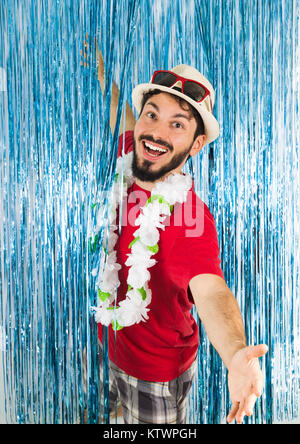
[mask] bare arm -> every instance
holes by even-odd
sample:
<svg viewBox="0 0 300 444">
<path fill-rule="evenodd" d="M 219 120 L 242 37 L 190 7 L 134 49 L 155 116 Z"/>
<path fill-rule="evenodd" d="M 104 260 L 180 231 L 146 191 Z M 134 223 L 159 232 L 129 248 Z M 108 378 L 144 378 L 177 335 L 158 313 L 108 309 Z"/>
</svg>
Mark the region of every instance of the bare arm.
<svg viewBox="0 0 300 444">
<path fill-rule="evenodd" d="M 189 284 L 199 316 L 203 324 L 210 341 L 221 357 L 227 369 L 234 354 L 240 349 L 246 346 L 246 339 L 241 314 L 235 298 L 231 291 L 222 278 L 216 275 L 206 274 L 202 274 L 192 278 Z"/>
<path fill-rule="evenodd" d="M 113 135 L 115 129 L 118 103 L 119 99 L 119 90 L 115 82 L 113 82 L 112 89 L 111 99 L 110 122 L 110 126 Z M 134 115 L 132 110 L 126 100 L 126 108 L 125 127 L 125 131 L 133 130 L 136 122 Z M 100 82 L 102 93 L 104 92 L 104 63 L 101 51 L 99 49 L 98 55 L 99 55 L 98 78 Z M 123 130 L 124 120 L 124 111 L 123 113 L 120 128 L 120 134 Z"/>
<path fill-rule="evenodd" d="M 264 355 L 268 349 L 267 345 L 262 344 L 255 346 L 247 346 L 243 323 L 240 311 L 233 294 L 222 278 L 218 276 L 210 274 L 201 274 L 192 278 L 189 284 L 199 316 L 204 326 L 210 341 L 221 357 L 228 370 L 228 383 L 231 401 L 232 401 L 231 411 L 227 417 L 227 421 L 231 423 L 235 418 L 238 423 L 242 422 L 245 415 L 249 416 L 253 414 L 253 409 L 257 398 L 261 396 L 264 385 L 264 378 L 259 365 L 258 358 Z"/>
</svg>

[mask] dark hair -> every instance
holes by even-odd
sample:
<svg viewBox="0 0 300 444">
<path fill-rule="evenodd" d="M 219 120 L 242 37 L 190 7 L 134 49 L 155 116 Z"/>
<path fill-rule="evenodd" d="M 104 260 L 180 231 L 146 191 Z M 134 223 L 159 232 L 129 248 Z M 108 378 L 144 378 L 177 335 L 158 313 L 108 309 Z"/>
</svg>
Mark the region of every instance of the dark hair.
<svg viewBox="0 0 300 444">
<path fill-rule="evenodd" d="M 197 127 L 194 136 L 194 141 L 199 135 L 203 135 L 205 134 L 204 125 L 203 121 L 200 115 L 197 111 L 192 105 L 182 98 L 178 96 L 168 93 L 166 93 L 171 95 L 179 104 L 182 109 L 186 111 L 190 111 L 195 119 L 197 123 Z M 147 102 L 149 98 L 152 97 L 152 96 L 165 92 L 157 89 L 155 89 L 144 93 L 143 96 L 142 100 L 142 104 L 140 114 L 140 116 L 142 112 L 146 102 Z M 174 89 L 179 89 L 177 90 L 181 91 L 180 89 L 175 87 Z"/>
</svg>

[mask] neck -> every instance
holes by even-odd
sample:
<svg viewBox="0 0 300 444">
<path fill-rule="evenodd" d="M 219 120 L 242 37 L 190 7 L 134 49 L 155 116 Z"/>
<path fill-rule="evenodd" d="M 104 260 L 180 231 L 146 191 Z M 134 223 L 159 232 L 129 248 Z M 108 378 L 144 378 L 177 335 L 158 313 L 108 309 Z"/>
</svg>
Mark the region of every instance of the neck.
<svg viewBox="0 0 300 444">
<path fill-rule="evenodd" d="M 136 178 L 135 179 L 135 183 L 142 188 L 148 191 L 152 191 L 152 190 L 154 187 L 156 182 L 151 182 L 141 181 L 140 179 Z"/>
<path fill-rule="evenodd" d="M 161 178 L 153 182 L 145 181 L 143 181 L 135 177 L 135 183 L 142 188 L 148 191 L 152 191 L 152 190 L 158 182 L 160 182 L 166 179 L 166 178 L 170 173 Z M 184 173 L 180 171 L 172 171 L 172 173 L 177 173 L 183 175 L 184 175 Z"/>
</svg>

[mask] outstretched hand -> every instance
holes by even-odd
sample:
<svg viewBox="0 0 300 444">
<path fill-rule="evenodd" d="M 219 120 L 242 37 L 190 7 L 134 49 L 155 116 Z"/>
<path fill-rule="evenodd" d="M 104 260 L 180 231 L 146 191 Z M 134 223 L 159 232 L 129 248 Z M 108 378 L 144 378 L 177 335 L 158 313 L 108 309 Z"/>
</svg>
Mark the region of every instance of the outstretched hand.
<svg viewBox="0 0 300 444">
<path fill-rule="evenodd" d="M 253 414 L 253 409 L 257 398 L 261 396 L 264 386 L 264 377 L 260 368 L 258 358 L 266 354 L 269 348 L 264 344 L 261 344 L 256 346 L 248 346 L 236 352 L 232 359 L 228 368 L 228 383 L 230 396 L 232 403 L 231 411 L 227 417 L 227 422 L 231 422 L 235 419 L 237 423 L 241 423 L 245 415 L 250 416 Z"/>
</svg>

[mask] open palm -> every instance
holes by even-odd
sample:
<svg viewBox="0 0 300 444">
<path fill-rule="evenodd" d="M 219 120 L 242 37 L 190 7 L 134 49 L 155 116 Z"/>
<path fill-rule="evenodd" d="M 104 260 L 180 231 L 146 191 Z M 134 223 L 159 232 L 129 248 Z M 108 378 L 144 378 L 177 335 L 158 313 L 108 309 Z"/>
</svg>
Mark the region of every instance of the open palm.
<svg viewBox="0 0 300 444">
<path fill-rule="evenodd" d="M 263 344 L 255 346 L 249 346 L 240 350 L 233 356 L 228 369 L 228 384 L 230 396 L 232 403 L 231 411 L 227 417 L 227 421 L 232 422 L 235 418 L 237 423 L 241 423 L 245 415 L 249 416 L 253 414 L 253 409 L 257 398 L 261 396 L 264 385 L 264 377 L 260 368 L 258 358 L 264 355 L 268 351 L 268 347 Z"/>
</svg>

